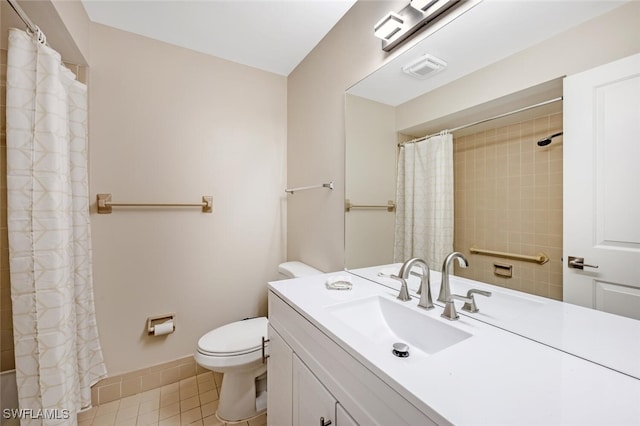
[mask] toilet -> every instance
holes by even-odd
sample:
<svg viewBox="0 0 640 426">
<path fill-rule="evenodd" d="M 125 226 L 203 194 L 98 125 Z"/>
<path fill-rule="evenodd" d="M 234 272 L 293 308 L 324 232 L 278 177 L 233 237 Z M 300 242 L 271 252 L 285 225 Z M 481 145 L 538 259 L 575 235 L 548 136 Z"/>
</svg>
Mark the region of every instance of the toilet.
<svg viewBox="0 0 640 426">
<path fill-rule="evenodd" d="M 196 362 L 204 368 L 224 374 L 220 391 L 218 408 L 216 414 L 221 421 L 232 422 L 243 421 L 261 414 L 266 410 L 266 364 L 262 362 L 262 338 L 267 339 L 267 332 L 268 320 L 265 316 L 243 320 L 224 325 L 208 332 L 199 339 L 197 350 L 194 356 Z M 278 268 L 279 274 L 279 279 L 289 279 L 324 273 L 302 262 L 292 261 L 280 264 Z"/>
</svg>

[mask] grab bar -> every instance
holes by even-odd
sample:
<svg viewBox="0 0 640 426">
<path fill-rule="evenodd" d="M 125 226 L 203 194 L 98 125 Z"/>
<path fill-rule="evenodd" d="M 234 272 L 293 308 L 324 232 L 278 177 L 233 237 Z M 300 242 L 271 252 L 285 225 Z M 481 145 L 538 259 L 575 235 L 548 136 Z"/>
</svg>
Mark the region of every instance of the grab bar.
<svg viewBox="0 0 640 426">
<path fill-rule="evenodd" d="M 298 191 L 305 190 L 320 188 L 327 188 L 333 190 L 334 188 L 334 183 L 332 182 L 328 182 L 330 183 L 326 183 L 317 185 L 306 186 L 302 187 L 290 188 L 285 189 L 285 192 L 290 193 L 288 194 L 293 194 Z"/>
<path fill-rule="evenodd" d="M 396 208 L 396 203 L 391 200 L 388 201 L 387 205 L 360 205 L 352 204 L 350 200 L 346 198 L 345 203 L 345 212 L 349 212 L 354 209 L 385 209 L 389 212 L 394 212 Z"/>
<path fill-rule="evenodd" d="M 481 249 L 478 248 L 474 245 L 469 248 L 470 253 L 475 254 L 491 255 L 494 256 L 509 258 L 526 261 L 535 262 L 542 265 L 548 262 L 549 258 L 546 254 L 541 252 L 534 256 L 530 256 L 518 254 Z"/>
<path fill-rule="evenodd" d="M 202 202 L 198 203 L 162 203 L 118 202 L 112 202 L 112 194 L 108 193 L 104 193 L 102 194 L 97 194 L 97 212 L 100 214 L 108 214 L 112 213 L 112 207 L 192 207 L 201 207 L 203 213 L 213 213 L 213 196 L 202 196 Z"/>
</svg>

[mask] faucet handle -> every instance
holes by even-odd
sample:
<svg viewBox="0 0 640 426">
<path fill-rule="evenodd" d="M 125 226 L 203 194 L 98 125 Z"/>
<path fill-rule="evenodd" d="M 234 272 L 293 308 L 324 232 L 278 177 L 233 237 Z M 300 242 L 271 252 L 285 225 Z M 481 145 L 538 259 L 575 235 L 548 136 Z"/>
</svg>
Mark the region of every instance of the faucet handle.
<svg viewBox="0 0 640 426">
<path fill-rule="evenodd" d="M 399 300 L 403 301 L 407 301 L 411 300 L 408 290 L 407 280 L 401 277 L 394 275 L 389 275 L 388 278 L 391 278 L 397 280 L 401 282 L 401 286 L 400 291 L 397 297 Z"/>
<path fill-rule="evenodd" d="M 467 293 L 466 297 L 471 301 L 465 303 L 462 308 L 462 310 L 473 313 L 480 312 L 475 302 L 474 294 L 478 294 L 487 297 L 491 297 L 492 293 L 491 292 L 477 289 L 470 289 Z"/>
<path fill-rule="evenodd" d="M 451 294 L 447 299 L 444 310 L 441 316 L 449 320 L 457 320 L 459 317 L 455 307 L 454 300 L 460 300 L 466 303 L 470 303 L 474 299 L 455 294 Z"/>
<path fill-rule="evenodd" d="M 420 291 L 417 293 L 420 294 L 420 298 L 418 306 L 427 310 L 433 309 L 435 307 L 433 303 L 431 292 L 429 275 L 427 275 L 421 279 Z"/>
</svg>

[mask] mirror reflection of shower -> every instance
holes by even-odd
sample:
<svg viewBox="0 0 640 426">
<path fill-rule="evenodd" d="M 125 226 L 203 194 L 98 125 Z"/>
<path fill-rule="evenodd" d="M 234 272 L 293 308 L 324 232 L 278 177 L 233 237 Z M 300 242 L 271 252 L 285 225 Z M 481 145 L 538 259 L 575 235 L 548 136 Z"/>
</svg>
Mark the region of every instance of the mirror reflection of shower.
<svg viewBox="0 0 640 426">
<path fill-rule="evenodd" d="M 563 132 L 559 132 L 552 135 L 538 141 L 537 140 L 537 145 L 541 147 L 544 147 L 550 144 L 551 143 L 553 138 L 563 135 Z"/>
</svg>

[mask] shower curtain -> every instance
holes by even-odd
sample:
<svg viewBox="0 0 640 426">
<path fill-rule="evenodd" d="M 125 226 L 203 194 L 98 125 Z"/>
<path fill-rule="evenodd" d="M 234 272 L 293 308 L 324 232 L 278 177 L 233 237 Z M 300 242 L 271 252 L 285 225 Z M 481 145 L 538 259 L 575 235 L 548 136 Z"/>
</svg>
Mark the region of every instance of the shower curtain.
<svg viewBox="0 0 640 426">
<path fill-rule="evenodd" d="M 23 415 L 22 424 L 76 424 L 76 413 L 91 404 L 90 386 L 107 375 L 96 326 L 93 295 L 87 164 L 87 87 L 76 80 L 74 74 L 62 65 L 60 55 L 21 30 L 11 29 L 9 35 L 7 71 L 7 157 L 8 219 L 11 289 L 14 331 L 16 374 L 21 409 L 32 410 Z"/>
<path fill-rule="evenodd" d="M 397 184 L 396 188 L 397 206 L 395 229 L 394 262 L 403 262 L 413 257 L 423 258 L 431 269 L 439 270 L 446 256 L 453 251 L 453 136 L 446 131 L 422 141 L 402 145 L 398 159 Z"/>
</svg>

